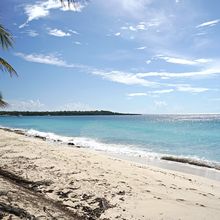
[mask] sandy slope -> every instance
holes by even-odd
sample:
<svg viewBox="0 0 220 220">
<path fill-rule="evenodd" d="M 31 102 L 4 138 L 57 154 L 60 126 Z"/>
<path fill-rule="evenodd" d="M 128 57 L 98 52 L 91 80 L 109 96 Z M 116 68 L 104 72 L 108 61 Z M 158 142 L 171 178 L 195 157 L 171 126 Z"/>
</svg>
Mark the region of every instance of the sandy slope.
<svg viewBox="0 0 220 220">
<path fill-rule="evenodd" d="M 134 220 L 145 219 L 194 219 L 220 219 L 220 182 L 215 181 L 200 177 L 147 166 L 147 167 L 109 157 L 86 149 L 70 147 L 56 143 L 49 143 L 39 139 L 0 130 L 0 211 L 4 205 L 10 205 L 10 207 L 24 209 L 23 211 L 33 219 L 116 219 L 130 219 Z M 6 211 L 2 214 L 3 219 L 8 219 L 10 211 Z M 13 214 L 11 219 L 21 219 Z"/>
</svg>

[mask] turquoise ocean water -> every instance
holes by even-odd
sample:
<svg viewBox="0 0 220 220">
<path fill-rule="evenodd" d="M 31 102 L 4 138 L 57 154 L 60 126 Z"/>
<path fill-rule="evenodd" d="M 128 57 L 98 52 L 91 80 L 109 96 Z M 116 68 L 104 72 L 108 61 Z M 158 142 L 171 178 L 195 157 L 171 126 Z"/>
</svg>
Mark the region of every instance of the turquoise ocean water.
<svg viewBox="0 0 220 220">
<path fill-rule="evenodd" d="M 50 140 L 60 140 L 64 142 L 73 142 L 78 145 L 104 151 L 132 156 L 139 156 L 153 158 L 159 158 L 164 155 L 170 155 L 180 157 L 185 157 L 203 161 L 214 162 L 220 163 L 220 115 L 142 115 L 138 116 L 73 116 L 69 117 L 61 116 L 56 117 L 52 116 L 27 116 L 16 117 L 6 116 L 0 117 L 0 126 L 4 127 L 24 129 L 30 135 L 40 135 L 45 137 Z"/>
</svg>

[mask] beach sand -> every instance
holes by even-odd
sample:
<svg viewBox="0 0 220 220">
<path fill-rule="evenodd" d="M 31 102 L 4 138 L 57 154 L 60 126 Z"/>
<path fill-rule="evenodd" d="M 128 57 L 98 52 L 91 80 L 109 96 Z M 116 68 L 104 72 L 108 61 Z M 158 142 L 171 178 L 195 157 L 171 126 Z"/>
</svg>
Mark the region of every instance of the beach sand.
<svg viewBox="0 0 220 220">
<path fill-rule="evenodd" d="M 108 220 L 117 219 L 122 220 L 173 219 L 191 219 L 195 220 L 208 219 L 212 220 L 216 219 L 220 220 L 220 182 L 194 175 L 159 168 L 151 166 L 146 166 L 128 161 L 118 159 L 87 149 L 51 142 L 45 141 L 39 138 L 34 138 L 8 131 L 0 130 L 0 219 L 22 219 L 44 219 L 97 219 Z"/>
</svg>

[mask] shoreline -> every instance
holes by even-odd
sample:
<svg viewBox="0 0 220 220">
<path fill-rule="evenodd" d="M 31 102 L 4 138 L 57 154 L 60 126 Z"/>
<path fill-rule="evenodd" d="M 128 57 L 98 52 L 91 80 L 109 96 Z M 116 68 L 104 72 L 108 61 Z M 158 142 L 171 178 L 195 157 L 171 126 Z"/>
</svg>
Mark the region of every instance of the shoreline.
<svg viewBox="0 0 220 220">
<path fill-rule="evenodd" d="M 159 168 L 153 166 L 136 164 L 130 161 L 122 160 L 87 149 L 60 145 L 59 142 L 48 142 L 39 137 L 39 138 L 30 137 L 10 131 L 4 131 L 0 129 L 0 183 L 1 187 L 0 194 L 0 210 L 4 209 L 4 215 L 8 217 L 12 214 L 9 208 L 17 208 L 18 212 L 26 215 L 38 217 L 42 216 L 47 219 L 85 219 L 95 220 L 98 219 L 104 220 L 123 219 L 129 220 L 164 219 L 201 219 L 219 219 L 220 215 L 220 182 L 198 176 Z"/>
<path fill-rule="evenodd" d="M 100 153 L 104 155 L 108 155 L 120 159 L 125 160 L 136 163 L 140 165 L 153 166 L 164 169 L 172 170 L 195 175 L 204 177 L 215 180 L 220 181 L 220 163 L 215 162 L 211 165 L 205 161 L 201 161 L 190 158 L 174 156 L 161 156 L 161 158 L 149 158 L 145 156 L 141 156 L 127 155 L 123 153 L 119 153 L 96 149 L 74 144 L 74 138 L 57 135 L 57 139 L 46 138 L 43 134 L 48 134 L 50 133 L 41 132 L 37 131 L 37 134 L 28 134 L 26 129 L 13 128 L 5 127 L 0 127 L 0 131 L 1 130 L 12 132 L 26 136 L 40 139 L 46 141 L 55 143 L 59 143 L 65 146 L 73 147 L 82 148 Z M 68 138 L 68 140 L 62 141 L 58 137 Z"/>
<path fill-rule="evenodd" d="M 114 158 L 116 158 L 130 162 L 136 163 L 138 165 L 148 166 L 152 166 L 156 168 L 164 169 L 169 171 L 180 172 L 180 173 L 193 175 L 206 178 L 220 182 L 220 171 L 212 168 L 197 166 L 186 163 L 181 163 L 173 161 L 169 161 L 157 159 L 149 159 L 138 157 L 136 157 L 121 155 L 107 152 L 97 151 L 104 155 L 108 155 Z"/>
</svg>

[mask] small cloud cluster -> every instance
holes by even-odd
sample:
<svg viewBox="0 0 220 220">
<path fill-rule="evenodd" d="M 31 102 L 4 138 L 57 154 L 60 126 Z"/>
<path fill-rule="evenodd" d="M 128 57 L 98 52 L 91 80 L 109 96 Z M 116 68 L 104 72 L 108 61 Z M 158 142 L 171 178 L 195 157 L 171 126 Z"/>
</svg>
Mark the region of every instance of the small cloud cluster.
<svg viewBox="0 0 220 220">
<path fill-rule="evenodd" d="M 61 105 L 63 106 L 58 106 L 51 109 L 52 108 L 49 108 L 39 100 L 38 99 L 36 100 L 13 100 L 9 101 L 9 105 L 5 108 L 5 110 L 12 111 L 87 111 L 98 110 L 86 104 L 79 102 L 71 102 Z"/>
<path fill-rule="evenodd" d="M 57 110 L 64 111 L 89 111 L 98 110 L 94 108 L 87 104 L 79 102 L 70 102 L 68 103 L 61 106 L 63 107 L 61 107 Z"/>
<path fill-rule="evenodd" d="M 196 28 L 209 27 L 211 27 L 217 25 L 220 21 L 220 19 L 215 19 L 217 20 L 213 20 L 202 23 L 196 26 Z"/>
<path fill-rule="evenodd" d="M 147 30 L 150 28 L 154 27 L 158 27 L 160 25 L 160 21 L 158 20 L 152 20 L 148 22 L 146 22 L 142 21 L 137 24 L 138 25 L 122 26 L 121 29 L 123 30 L 136 31 L 134 32 L 138 31 L 142 31 Z"/>
<path fill-rule="evenodd" d="M 122 33 L 118 32 L 113 35 L 117 36 L 120 36 L 121 34 Z"/>
<path fill-rule="evenodd" d="M 200 93 L 209 91 L 209 89 L 207 88 L 192 87 L 189 85 L 176 85 L 176 88 L 174 89 L 167 89 L 157 90 L 145 92 L 141 92 L 131 93 L 127 94 L 128 97 L 139 97 L 144 96 L 159 97 L 160 95 L 172 93 L 176 91 L 181 92 L 185 92 L 192 93 L 197 94 L 195 93 Z"/>
<path fill-rule="evenodd" d="M 83 44 L 82 43 L 78 41 L 75 41 L 74 44 L 79 45 Z"/>
<path fill-rule="evenodd" d="M 65 32 L 61 30 L 54 28 L 56 29 L 49 29 L 49 30 L 48 34 L 53 36 L 60 37 L 69 37 L 72 35 L 68 32 Z"/>
<path fill-rule="evenodd" d="M 155 100 L 154 103 L 155 106 L 159 108 L 167 106 L 167 103 L 164 101 L 159 101 Z"/>
<path fill-rule="evenodd" d="M 127 95 L 127 96 L 132 97 L 145 96 L 147 96 L 147 93 L 130 93 L 128 94 Z"/>
<path fill-rule="evenodd" d="M 29 62 L 39 63 L 53 65 L 63 67 L 75 67 L 75 66 L 71 64 L 67 64 L 66 61 L 65 61 L 60 58 L 59 58 L 52 54 L 51 55 L 37 54 L 29 54 L 19 53 L 15 53 L 16 56 L 20 57 L 25 60 Z"/>
<path fill-rule="evenodd" d="M 199 59 L 188 59 L 176 57 L 165 56 L 161 55 L 157 55 L 156 58 L 161 59 L 169 63 L 177 64 L 186 65 L 200 65 L 205 63 L 209 63 L 212 62 L 212 59 L 203 59 L 205 58 Z"/>
<path fill-rule="evenodd" d="M 32 29 L 25 31 L 26 34 L 31 37 L 36 37 L 40 34 L 38 33 L 34 30 L 30 30 Z"/>
<path fill-rule="evenodd" d="M 41 103 L 40 100 L 26 100 L 24 101 L 9 101 L 9 105 L 7 106 L 6 110 L 13 111 L 42 111 L 46 109 L 45 106 L 46 108 L 45 104 Z"/>
<path fill-rule="evenodd" d="M 139 50 L 145 50 L 146 48 L 146 46 L 142 46 L 135 49 Z"/>
</svg>

